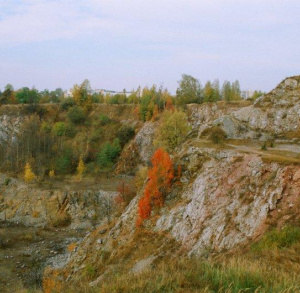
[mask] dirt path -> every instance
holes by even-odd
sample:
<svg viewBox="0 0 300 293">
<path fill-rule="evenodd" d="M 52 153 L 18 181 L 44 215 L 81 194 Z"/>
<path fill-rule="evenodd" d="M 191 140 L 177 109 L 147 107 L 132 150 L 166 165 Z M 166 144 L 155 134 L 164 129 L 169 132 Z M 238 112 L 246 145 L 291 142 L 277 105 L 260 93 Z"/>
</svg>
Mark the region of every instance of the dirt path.
<svg viewBox="0 0 300 293">
<path fill-rule="evenodd" d="M 233 143 L 228 143 L 224 145 L 232 149 L 235 149 L 242 152 L 255 154 L 260 155 L 264 158 L 284 163 L 293 163 L 300 164 L 300 145 L 296 144 L 279 143 L 275 143 L 274 147 L 267 146 L 267 150 L 262 150 L 262 142 L 256 142 L 248 141 L 250 142 L 241 141 L 239 145 L 237 142 Z"/>
</svg>

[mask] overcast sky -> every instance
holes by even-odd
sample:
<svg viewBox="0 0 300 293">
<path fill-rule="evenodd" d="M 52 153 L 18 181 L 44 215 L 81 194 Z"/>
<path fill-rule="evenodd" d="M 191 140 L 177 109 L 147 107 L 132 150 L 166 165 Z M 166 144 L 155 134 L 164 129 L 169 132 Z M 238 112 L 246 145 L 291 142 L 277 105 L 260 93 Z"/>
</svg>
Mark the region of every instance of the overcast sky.
<svg viewBox="0 0 300 293">
<path fill-rule="evenodd" d="M 67 89 L 87 78 L 91 81 L 92 87 L 117 90 L 137 88 L 138 85 L 162 84 L 172 92 L 176 92 L 177 82 L 183 73 L 192 75 L 204 82 L 218 78 L 222 81 L 239 79 L 242 89 L 259 89 L 268 91 L 275 87 L 284 77 L 300 74 L 300 0 L 75 0 L 0 0 L 0 89 L 10 82 L 16 89 L 24 86 L 53 89 L 60 87 Z"/>
</svg>

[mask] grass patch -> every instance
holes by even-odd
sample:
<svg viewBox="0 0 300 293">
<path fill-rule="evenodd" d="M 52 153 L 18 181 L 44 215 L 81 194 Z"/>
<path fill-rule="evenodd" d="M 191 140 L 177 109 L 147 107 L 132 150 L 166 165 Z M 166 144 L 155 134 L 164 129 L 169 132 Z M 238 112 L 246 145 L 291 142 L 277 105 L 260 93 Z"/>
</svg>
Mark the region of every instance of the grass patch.
<svg viewBox="0 0 300 293">
<path fill-rule="evenodd" d="M 122 292 L 141 293 L 139 292 L 150 293 L 197 292 L 201 293 L 216 292 L 232 293 L 253 292 L 261 293 L 282 292 L 298 292 L 297 280 L 294 281 L 286 276 L 280 276 L 278 272 L 267 269 L 267 265 L 263 264 L 259 261 L 251 262 L 245 259 L 236 257 L 222 263 L 210 263 L 195 259 L 183 258 L 175 260 L 161 261 L 155 268 L 146 270 L 139 274 L 135 274 L 125 271 L 120 268 L 105 276 L 102 282 L 95 288 L 83 287 L 83 284 L 79 282 L 75 287 L 82 292 L 106 292 L 117 293 Z M 79 292 L 74 288 L 68 287 L 64 292 Z"/>
<path fill-rule="evenodd" d="M 265 234 L 260 240 L 260 241 L 252 245 L 251 250 L 261 252 L 259 251 L 267 250 L 276 248 L 278 249 L 287 248 L 300 241 L 300 227 L 294 226 L 286 226 L 281 229 L 282 230 L 277 230 L 275 229 Z"/>
</svg>

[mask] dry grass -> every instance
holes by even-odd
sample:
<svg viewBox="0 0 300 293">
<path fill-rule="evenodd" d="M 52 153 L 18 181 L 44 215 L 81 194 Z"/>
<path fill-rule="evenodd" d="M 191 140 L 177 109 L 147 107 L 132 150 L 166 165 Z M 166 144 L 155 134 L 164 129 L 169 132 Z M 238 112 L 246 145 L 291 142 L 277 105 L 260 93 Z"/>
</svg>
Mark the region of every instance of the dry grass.
<svg viewBox="0 0 300 293">
<path fill-rule="evenodd" d="M 71 222 L 71 218 L 69 214 L 67 212 L 63 212 L 59 211 L 55 213 L 51 219 L 51 223 L 50 221 L 51 226 L 56 227 L 64 227 L 69 226 Z"/>
<path fill-rule="evenodd" d="M 210 260 L 191 258 L 178 253 L 179 247 L 176 243 L 166 240 L 166 235 L 159 235 L 147 230 L 141 231 L 135 235 L 130 243 L 123 247 L 117 246 L 100 265 L 100 270 L 90 263 L 82 273 L 82 277 L 73 283 L 63 287 L 62 292 L 106 293 L 133 292 L 133 293 L 148 292 L 166 293 L 170 292 L 202 292 L 237 293 L 248 292 L 267 293 L 280 292 L 293 293 L 300 292 L 300 228 L 294 227 L 288 227 L 282 230 L 271 231 L 249 250 L 227 254 L 222 254 Z M 132 267 L 140 260 L 147 258 L 153 254 L 157 255 L 157 259 L 148 267 L 138 273 L 131 272 Z M 103 278 L 96 287 L 91 287 L 87 284 L 100 276 Z"/>
<path fill-rule="evenodd" d="M 299 279 L 297 275 L 285 272 L 280 268 L 273 267 L 259 259 L 254 259 L 243 257 L 231 257 L 219 262 L 215 262 L 209 263 L 201 260 L 184 258 L 161 262 L 154 267 L 144 271 L 139 274 L 133 274 L 120 268 L 105 276 L 100 285 L 96 288 L 90 288 L 79 283 L 75 287 L 81 286 L 80 292 L 109 292 L 113 293 L 130 292 L 134 293 L 145 292 L 145 293 L 160 292 L 221 292 L 233 293 L 252 292 L 262 293 L 281 292 L 300 292 Z M 69 288 L 66 292 L 79 292 L 74 288 Z"/>
</svg>

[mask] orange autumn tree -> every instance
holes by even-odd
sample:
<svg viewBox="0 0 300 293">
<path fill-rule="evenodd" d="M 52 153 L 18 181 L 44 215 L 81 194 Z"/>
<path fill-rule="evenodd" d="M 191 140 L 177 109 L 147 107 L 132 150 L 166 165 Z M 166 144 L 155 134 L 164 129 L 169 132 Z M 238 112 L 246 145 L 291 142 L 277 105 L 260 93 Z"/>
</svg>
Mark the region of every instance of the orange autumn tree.
<svg viewBox="0 0 300 293">
<path fill-rule="evenodd" d="M 166 110 L 173 111 L 175 110 L 175 108 L 173 104 L 172 100 L 169 96 L 169 98 L 167 98 L 165 108 Z"/>
<path fill-rule="evenodd" d="M 158 148 L 154 154 L 151 160 L 152 164 L 152 168 L 149 169 L 148 174 L 148 181 L 145 187 L 144 196 L 139 200 L 138 207 L 138 215 L 137 226 L 139 227 L 145 219 L 150 218 L 152 206 L 161 207 L 163 206 L 166 195 L 170 192 L 171 187 L 174 176 L 174 170 L 173 163 L 168 153 L 161 148 Z"/>
</svg>

